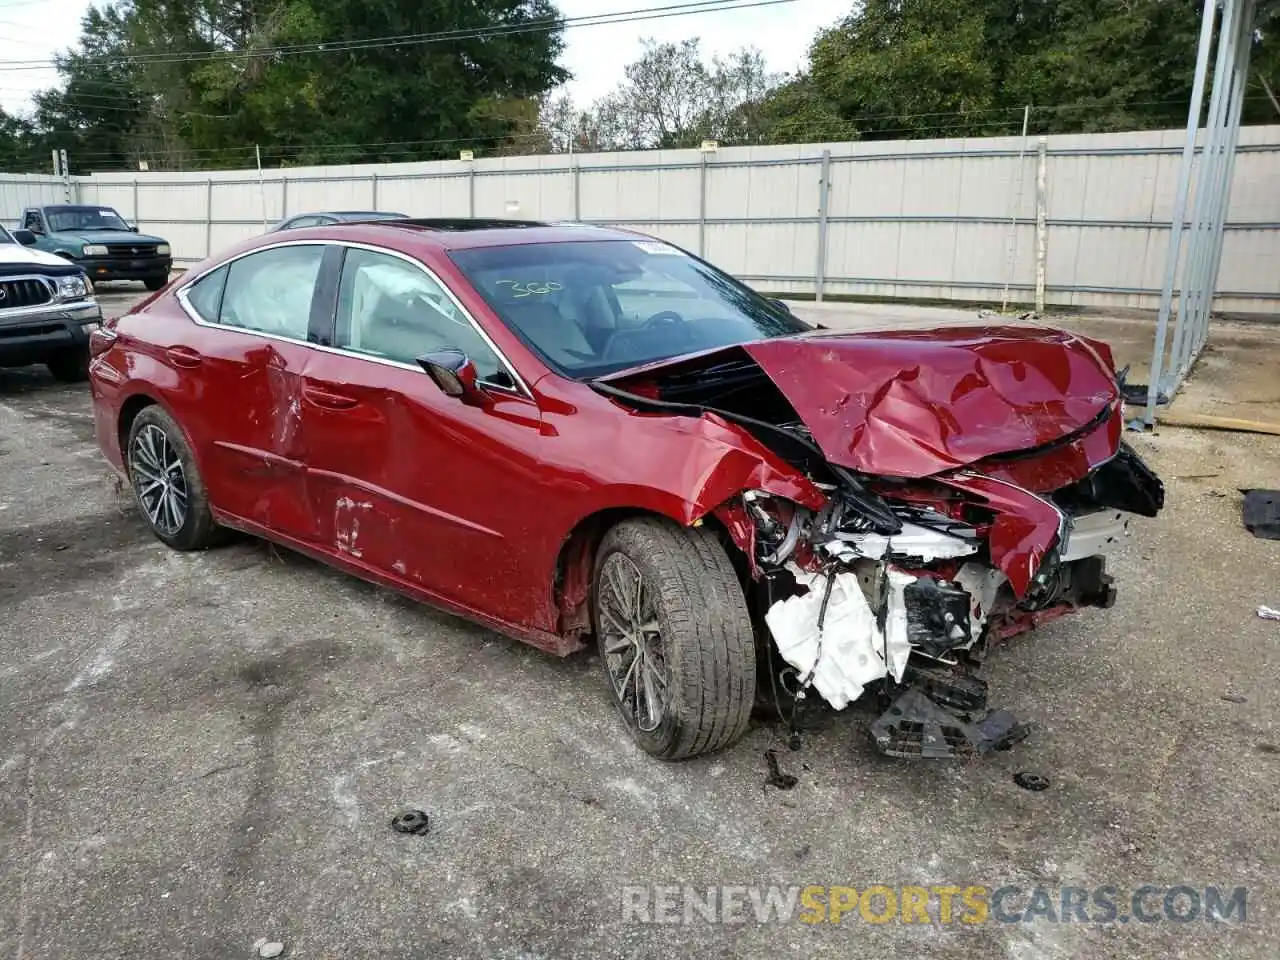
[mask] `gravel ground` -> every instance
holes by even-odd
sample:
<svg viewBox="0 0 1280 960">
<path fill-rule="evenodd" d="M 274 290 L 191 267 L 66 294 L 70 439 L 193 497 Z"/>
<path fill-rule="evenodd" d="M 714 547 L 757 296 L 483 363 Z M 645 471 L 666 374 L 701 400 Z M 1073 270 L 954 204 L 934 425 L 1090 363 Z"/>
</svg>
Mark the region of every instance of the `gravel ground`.
<svg viewBox="0 0 1280 960">
<path fill-rule="evenodd" d="M 1140 521 L 1112 565 L 1121 592 L 1117 607 L 1056 622 L 1004 648 L 989 661 L 993 700 L 1038 725 L 1031 739 L 1008 753 L 970 764 L 890 762 L 872 753 L 861 712 L 818 717 L 797 753 L 780 746 L 783 730 L 760 724 L 730 753 L 672 766 L 640 755 L 611 713 L 597 661 L 586 655 L 561 661 L 264 544 L 246 540 L 202 555 L 177 555 L 151 538 L 94 448 L 86 389 L 58 386 L 37 370 L 0 372 L 0 763 L 0 958 L 252 957 L 263 937 L 292 957 L 538 958 L 831 956 L 1272 958 L 1277 940 L 1280 625 L 1254 616 L 1258 603 L 1280 606 L 1280 543 L 1255 540 L 1241 528 L 1239 486 L 1280 486 L 1280 438 L 1166 429 L 1134 441 L 1168 481 L 1170 506 L 1158 521 Z M 1247 922 L 941 922 L 871 924 L 856 909 L 840 922 L 643 923 L 624 912 L 628 886 L 642 884 L 1020 887 L 1019 909 L 1032 888 L 1138 886 L 1247 887 Z M 423 837 L 393 833 L 390 818 L 405 807 L 430 811 L 433 829 Z M 765 750 L 776 747 L 794 790 L 768 788 Z M 1012 777 L 1025 770 L 1051 778 L 1043 793 L 1019 789 Z"/>
</svg>

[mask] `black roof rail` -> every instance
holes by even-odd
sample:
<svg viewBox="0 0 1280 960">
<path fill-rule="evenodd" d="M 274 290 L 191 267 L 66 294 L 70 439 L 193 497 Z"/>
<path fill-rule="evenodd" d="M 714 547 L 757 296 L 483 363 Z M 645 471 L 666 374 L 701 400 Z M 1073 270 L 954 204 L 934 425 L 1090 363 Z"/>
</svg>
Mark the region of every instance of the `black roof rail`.
<svg viewBox="0 0 1280 960">
<path fill-rule="evenodd" d="M 551 226 L 547 223 L 539 221 L 486 218 L 408 218 L 378 221 L 392 227 L 458 232 L 497 229 L 534 228 Z"/>
</svg>

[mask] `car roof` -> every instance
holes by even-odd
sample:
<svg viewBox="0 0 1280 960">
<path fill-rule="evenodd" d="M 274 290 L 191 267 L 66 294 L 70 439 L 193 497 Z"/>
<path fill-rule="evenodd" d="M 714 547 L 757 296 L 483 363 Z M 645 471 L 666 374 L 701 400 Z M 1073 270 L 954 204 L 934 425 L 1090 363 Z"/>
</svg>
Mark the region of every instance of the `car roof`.
<svg viewBox="0 0 1280 960">
<path fill-rule="evenodd" d="M 323 210 L 306 212 L 293 215 L 286 219 L 290 221 L 311 216 L 327 216 L 343 218 L 407 218 L 406 214 L 384 211 L 359 211 L 351 210 L 343 211 Z"/>
<path fill-rule="evenodd" d="M 488 247 L 598 240 L 643 240 L 643 235 L 621 229 L 582 223 L 549 223 L 533 221 L 470 218 L 406 219 L 338 224 L 313 229 L 317 231 L 341 231 L 341 236 L 352 240 L 359 239 L 395 246 L 424 245 L 443 250 L 455 250 Z"/>
<path fill-rule="evenodd" d="M 114 208 L 109 205 L 101 204 L 44 204 L 39 206 L 27 209 L 41 209 L 55 211 L 75 211 L 100 210 L 110 210 L 115 213 Z"/>
</svg>

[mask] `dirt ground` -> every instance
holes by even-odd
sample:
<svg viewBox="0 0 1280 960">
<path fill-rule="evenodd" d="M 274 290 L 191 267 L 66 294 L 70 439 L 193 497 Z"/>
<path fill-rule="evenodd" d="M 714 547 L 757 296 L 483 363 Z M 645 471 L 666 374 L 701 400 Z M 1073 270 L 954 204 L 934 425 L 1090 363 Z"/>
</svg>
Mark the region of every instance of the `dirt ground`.
<svg viewBox="0 0 1280 960">
<path fill-rule="evenodd" d="M 1168 509 L 1157 521 L 1140 521 L 1111 566 L 1120 591 L 1117 607 L 1055 622 L 1002 649 L 989 661 L 993 700 L 1037 725 L 1029 741 L 981 762 L 927 764 L 879 759 L 867 740 L 868 715 L 851 710 L 817 719 L 797 752 L 785 748 L 782 729 L 760 724 L 730 753 L 678 765 L 657 764 L 633 748 L 613 715 L 595 658 L 556 659 L 256 541 L 195 555 L 174 554 L 150 537 L 94 448 L 87 390 L 57 385 L 37 369 L 0 372 L 0 890 L 0 956 L 17 958 L 252 957 L 259 937 L 284 943 L 286 958 L 832 957 L 1010 958 L 1273 958 L 1279 937 L 1280 625 L 1255 616 L 1259 603 L 1280 607 L 1280 543 L 1254 539 L 1241 527 L 1239 487 L 1280 485 L 1280 438 L 1171 429 L 1130 437 L 1168 483 Z M 1118 887 L 1247 887 L 1246 922 L 1085 923 L 1037 916 L 1029 921 L 871 923 L 854 910 L 838 924 L 779 921 L 644 923 L 624 911 L 628 886 L 645 884 L 1018 887 Z M 1213 345 L 1178 404 L 1276 419 L 1280 327 L 1234 323 L 1214 328 Z M 1142 321 L 1058 318 L 1140 356 L 1151 335 Z M 822 311 L 834 326 L 948 320 L 947 313 L 844 307 Z M 389 820 L 407 806 L 430 811 L 433 829 L 423 837 L 393 833 Z M 768 748 L 799 782 L 787 792 L 766 785 Z M 1050 778 L 1043 793 L 1014 785 L 1020 771 Z M 107 309 L 122 310 L 130 295 L 106 294 Z"/>
</svg>

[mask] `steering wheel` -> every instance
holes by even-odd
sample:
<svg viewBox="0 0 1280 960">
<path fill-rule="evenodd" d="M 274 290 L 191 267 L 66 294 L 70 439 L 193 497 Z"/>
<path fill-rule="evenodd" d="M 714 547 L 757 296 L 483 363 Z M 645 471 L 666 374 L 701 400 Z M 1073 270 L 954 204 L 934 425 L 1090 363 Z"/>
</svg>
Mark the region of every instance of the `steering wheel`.
<svg viewBox="0 0 1280 960">
<path fill-rule="evenodd" d="M 642 323 L 638 329 L 644 330 L 663 322 L 668 323 L 681 324 L 685 323 L 685 318 L 680 314 L 672 310 L 663 310 L 651 315 Z"/>
</svg>

